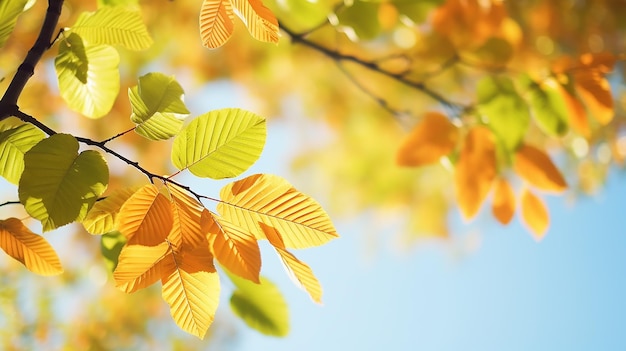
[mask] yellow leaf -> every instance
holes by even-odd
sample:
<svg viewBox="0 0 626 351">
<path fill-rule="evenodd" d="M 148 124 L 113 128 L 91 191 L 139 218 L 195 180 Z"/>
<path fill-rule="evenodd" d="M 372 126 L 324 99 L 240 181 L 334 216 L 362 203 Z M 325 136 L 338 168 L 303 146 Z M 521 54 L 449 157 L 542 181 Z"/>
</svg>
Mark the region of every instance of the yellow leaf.
<svg viewBox="0 0 626 351">
<path fill-rule="evenodd" d="M 43 237 L 32 232 L 17 218 L 9 218 L 5 220 L 0 220 L 0 246 L 6 253 L 26 266 L 26 268 L 35 273 L 46 276 L 62 274 L 63 269 L 56 253 L 52 247 Z"/>
<path fill-rule="evenodd" d="M 612 120 L 614 115 L 613 104 L 613 98 L 608 80 L 599 72 L 591 70 L 582 70 L 574 74 L 574 83 L 578 94 L 588 110 L 589 114 L 601 124 L 606 125 Z"/>
<path fill-rule="evenodd" d="M 219 300 L 220 289 L 219 278 L 212 261 L 212 257 L 207 247 L 202 249 L 181 253 L 170 251 L 168 256 L 171 263 L 169 272 L 164 272 L 162 279 L 162 297 L 169 304 L 172 317 L 180 328 L 202 339 L 213 320 Z"/>
<path fill-rule="evenodd" d="M 447 117 L 440 113 L 436 112 L 430 112 L 425 115 L 423 119 L 412 131 L 402 144 L 397 155 L 397 164 L 404 166 L 421 166 L 436 162 L 443 156 L 447 155 L 455 148 L 458 138 L 458 129 L 451 123 Z"/>
<path fill-rule="evenodd" d="M 538 189 L 547 191 L 560 192 L 566 189 L 567 185 L 562 175 L 550 159 L 549 156 L 539 149 L 530 145 L 522 144 L 516 152 L 514 164 L 514 169 L 517 174 L 530 184 Z"/>
<path fill-rule="evenodd" d="M 515 212 L 515 196 L 511 185 L 505 179 L 499 178 L 494 185 L 494 194 L 492 211 L 495 218 L 501 223 L 505 225 L 509 223 Z"/>
<path fill-rule="evenodd" d="M 482 126 L 478 126 L 471 129 L 466 137 L 456 165 L 455 174 L 456 196 L 460 210 L 465 219 L 470 219 L 475 216 L 488 194 L 492 184 L 496 176 L 496 151 L 494 139 L 492 132 L 487 128 Z"/>
<path fill-rule="evenodd" d="M 129 188 L 122 188 L 117 190 L 108 196 L 103 200 L 96 202 L 85 218 L 82 223 L 86 231 L 95 235 L 101 235 L 112 231 L 116 226 L 116 222 L 118 214 L 124 202 L 134 194 L 139 189 L 135 187 L 131 187 Z"/>
<path fill-rule="evenodd" d="M 119 226 L 118 230 L 127 238 L 130 245 L 139 244 L 137 245 L 154 246 L 164 242 L 173 225 L 173 215 L 170 202 L 153 184 L 147 184 L 130 197 L 123 205 L 118 216 L 119 220 Z"/>
<path fill-rule="evenodd" d="M 212 252 L 216 259 L 226 268 L 232 273 L 259 284 L 259 277 L 261 266 L 261 259 L 260 250 L 256 238 L 250 233 L 245 231 L 241 228 L 209 211 L 205 210 L 203 213 L 203 221 L 207 227 L 209 244 Z"/>
<path fill-rule="evenodd" d="M 545 204 L 542 200 L 527 189 L 524 189 L 521 196 L 521 210 L 522 220 L 531 231 L 534 238 L 538 241 L 544 237 L 549 225 L 549 217 L 548 210 Z"/>
<path fill-rule="evenodd" d="M 173 225 L 171 231 L 168 236 L 168 240 L 176 246 L 183 245 L 190 249 L 200 245 L 206 241 L 205 232 L 201 227 L 201 218 L 204 207 L 200 202 L 183 189 L 171 183 L 168 188 L 172 197 L 172 201 Z"/>
<path fill-rule="evenodd" d="M 565 106 L 568 112 L 568 117 L 571 127 L 587 139 L 591 136 L 591 132 L 586 112 L 581 102 L 574 96 L 564 87 L 560 85 L 556 85 L 558 86 L 557 90 L 561 95 L 565 104 Z"/>
<path fill-rule="evenodd" d="M 216 48 L 222 46 L 231 37 L 234 30 L 234 15 L 232 5 L 230 0 L 204 0 L 202 4 L 200 15 L 200 33 L 203 45 L 209 48 Z"/>
<path fill-rule="evenodd" d="M 131 293 L 140 289 L 148 287 L 157 281 L 162 278 L 163 260 L 170 250 L 170 245 L 165 241 L 156 246 L 127 245 L 121 250 L 118 260 L 118 264 L 113 274 L 117 288 L 127 293 Z"/>
<path fill-rule="evenodd" d="M 276 229 L 287 248 L 304 248 L 321 245 L 337 237 L 336 231 L 329 217 L 317 202 L 310 197 L 298 191 L 284 179 L 274 175 L 257 174 L 226 185 L 220 192 L 221 202 L 217 205 L 217 210 L 225 219 L 250 231 L 259 239 L 266 239 L 265 235 L 259 223 L 263 223 Z"/>
<path fill-rule="evenodd" d="M 279 31 L 278 22 L 273 13 L 262 4 L 261 0 L 232 0 L 232 4 L 237 11 L 238 15 L 246 25 L 252 37 L 260 41 L 271 43 L 277 43 L 279 38 Z"/>
<path fill-rule="evenodd" d="M 294 255 L 287 251 L 276 246 L 275 249 L 279 255 L 288 274 L 292 281 L 298 286 L 307 292 L 313 301 L 317 303 L 321 303 L 322 293 L 322 287 L 309 266 L 303 262 L 297 259 Z"/>
</svg>

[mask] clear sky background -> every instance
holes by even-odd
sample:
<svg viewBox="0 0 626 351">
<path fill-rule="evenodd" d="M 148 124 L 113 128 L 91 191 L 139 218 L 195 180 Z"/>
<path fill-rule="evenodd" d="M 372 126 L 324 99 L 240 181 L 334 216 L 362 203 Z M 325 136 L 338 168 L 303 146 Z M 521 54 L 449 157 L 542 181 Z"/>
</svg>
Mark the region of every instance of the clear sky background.
<svg viewBox="0 0 626 351">
<path fill-rule="evenodd" d="M 232 319 L 240 331 L 240 336 L 231 343 L 233 351 L 271 350 L 275 351 L 390 350 L 626 350 L 626 232 L 625 228 L 626 178 L 615 171 L 610 174 L 605 190 L 595 197 L 579 199 L 572 207 L 563 197 L 548 197 L 552 224 L 543 242 L 537 243 L 516 219 L 506 228 L 491 220 L 481 220 L 468 224 L 461 222 L 456 211 L 452 216 L 452 230 L 458 237 L 454 245 L 424 244 L 401 253 L 391 243 L 395 234 L 392 229 L 376 236 L 378 245 L 372 250 L 367 221 L 362 218 L 334 219 L 341 238 L 321 247 L 295 252 L 297 256 L 310 265 L 324 287 L 323 306 L 316 305 L 289 281 L 272 251 L 263 249 L 263 272 L 277 283 L 288 300 L 291 316 L 291 332 L 287 338 L 266 337 L 250 329 L 230 315 L 226 295 L 221 302 L 219 318 Z M 267 146 L 261 159 L 247 174 L 262 172 L 283 175 L 297 185 L 297 179 L 288 172 L 288 161 L 299 142 L 288 121 L 270 123 Z M 245 93 L 227 84 L 219 83 L 208 89 L 231 97 L 209 103 L 211 108 L 246 105 Z"/>
</svg>

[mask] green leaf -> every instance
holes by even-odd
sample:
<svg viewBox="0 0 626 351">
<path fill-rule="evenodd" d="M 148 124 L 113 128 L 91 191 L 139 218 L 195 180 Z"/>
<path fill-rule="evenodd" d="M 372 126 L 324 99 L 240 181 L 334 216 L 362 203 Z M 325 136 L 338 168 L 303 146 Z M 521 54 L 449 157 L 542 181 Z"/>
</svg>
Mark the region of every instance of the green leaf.
<svg viewBox="0 0 626 351">
<path fill-rule="evenodd" d="M 406 16 L 414 22 L 418 24 L 423 22 L 427 20 L 428 16 L 434 8 L 444 3 L 444 0 L 422 0 L 418 1 L 412 0 L 392 0 L 391 3 L 395 5 L 400 15 Z"/>
<path fill-rule="evenodd" d="M 179 170 L 189 169 L 195 176 L 220 179 L 238 176 L 251 166 L 259 157 L 264 147 L 266 136 L 266 124 L 265 119 L 251 112 L 234 108 L 215 110 L 197 117 L 175 138 L 172 150 L 172 161 Z"/>
<path fill-rule="evenodd" d="M 526 102 L 519 96 L 511 80 L 505 77 L 486 77 L 479 82 L 477 87 L 478 103 L 478 112 L 486 118 L 486 123 L 509 152 L 515 150 L 522 140 L 529 126 L 530 116 Z"/>
<path fill-rule="evenodd" d="M 81 36 L 84 40 L 90 44 L 99 44 L 120 45 L 132 50 L 143 50 L 149 48 L 153 42 L 142 19 L 138 9 L 133 9 L 123 6 L 115 6 L 113 7 L 101 7 L 95 12 L 87 12 L 81 13 L 71 31 Z"/>
<path fill-rule="evenodd" d="M 377 37 L 381 29 L 378 17 L 378 11 L 380 4 L 376 3 L 359 0 L 354 0 L 354 3 L 348 7 L 341 8 L 336 14 L 340 27 L 345 27 L 350 28 L 359 40 L 369 40 Z M 349 32 L 345 33 L 353 40 Z"/>
<path fill-rule="evenodd" d="M 0 175 L 13 184 L 18 184 L 20 178 L 24 169 L 24 154 L 40 141 L 45 138 L 45 134 L 34 126 L 30 124 L 23 124 L 14 128 L 5 130 L 0 133 Z"/>
<path fill-rule="evenodd" d="M 45 232 L 72 222 L 83 220 L 94 203 L 107 187 L 109 175 L 107 164 L 99 152 L 92 150 L 84 151 L 78 154 L 78 142 L 73 136 L 66 134 L 55 134 L 32 147 L 24 156 L 25 168 L 19 183 L 19 198 L 26 210 L 32 217 L 41 221 Z"/>
<path fill-rule="evenodd" d="M 257 330 L 263 334 L 275 336 L 284 336 L 288 334 L 289 330 L 289 316 L 287 303 L 279 290 L 271 281 L 264 277 L 260 277 L 260 284 L 256 284 L 248 280 L 239 277 L 232 274 L 227 274 L 237 288 L 233 293 L 230 300 L 230 306 L 234 313 L 238 316 L 250 327 Z"/>
<path fill-rule="evenodd" d="M 139 84 L 129 89 L 129 97 L 132 109 L 131 121 L 137 125 L 136 130 L 137 133 L 149 139 L 156 140 L 163 140 L 171 138 L 180 132 L 184 119 L 190 114 L 183 101 L 184 91 L 180 85 L 173 76 L 169 76 L 159 73 L 149 73 L 139 78 Z"/>
<path fill-rule="evenodd" d="M 118 231 L 112 231 L 101 236 L 101 252 L 102 254 L 108 269 L 113 272 L 117 266 L 120 253 L 126 242 L 126 237 Z"/>
<path fill-rule="evenodd" d="M 80 36 L 71 32 L 60 44 L 59 53 L 55 60 L 55 66 L 61 95 L 71 109 L 77 111 L 90 118 L 100 118 L 110 111 L 119 91 L 119 73 L 118 68 L 119 56 L 115 48 L 105 45 L 85 46 Z"/>
<path fill-rule="evenodd" d="M 0 0 L 0 47 L 3 47 L 13 30 L 16 24 L 18 16 L 24 11 L 27 0 Z"/>
<path fill-rule="evenodd" d="M 532 83 L 529 98 L 529 102 L 534 119 L 542 130 L 547 134 L 554 136 L 560 136 L 566 133 L 568 129 L 568 115 L 565 102 L 556 85 L 558 83 L 553 80 L 549 80 L 542 84 Z"/>
</svg>

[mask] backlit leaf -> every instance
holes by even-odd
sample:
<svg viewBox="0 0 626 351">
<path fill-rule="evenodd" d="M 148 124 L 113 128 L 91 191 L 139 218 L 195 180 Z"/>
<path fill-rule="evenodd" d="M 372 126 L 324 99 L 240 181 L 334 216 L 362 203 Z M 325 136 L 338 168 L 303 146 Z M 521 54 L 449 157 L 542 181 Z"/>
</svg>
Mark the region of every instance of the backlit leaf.
<svg viewBox="0 0 626 351">
<path fill-rule="evenodd" d="M 478 84 L 477 90 L 478 100 L 478 110 L 487 119 L 486 123 L 504 146 L 510 151 L 514 150 L 524 138 L 530 122 L 530 116 L 528 108 L 525 101 L 519 96 L 511 80 L 505 77 L 488 77 L 481 80 Z"/>
<path fill-rule="evenodd" d="M 148 246 L 153 246 L 158 245 L 164 242 L 173 225 L 173 215 L 170 202 L 167 197 L 160 193 L 154 185 L 148 184 L 137 191 L 127 200 L 121 208 L 118 216 L 119 226 L 118 230 L 127 238 L 130 244 L 136 244 Z"/>
<path fill-rule="evenodd" d="M 71 31 L 79 35 L 88 43 L 94 45 L 101 44 L 116 45 L 120 45 L 132 50 L 141 50 L 149 48 L 152 44 L 152 40 L 142 19 L 138 9 L 134 9 L 124 6 L 107 6 L 99 8 L 96 12 L 85 12 L 81 13 Z"/>
<path fill-rule="evenodd" d="M 16 24 L 18 16 L 24 11 L 27 0 L 4 0 L 0 2 L 0 48 L 3 47 L 13 30 Z"/>
<path fill-rule="evenodd" d="M 112 272 L 114 271 L 118 264 L 118 260 L 122 249 L 127 241 L 125 236 L 118 231 L 112 231 L 101 236 L 101 252 L 102 254 L 108 269 Z"/>
<path fill-rule="evenodd" d="M 90 118 L 99 118 L 108 113 L 111 109 L 119 91 L 119 56 L 116 50 L 112 47 L 105 45 L 85 46 L 80 36 L 74 32 L 64 37 L 59 44 L 59 52 L 55 60 L 55 66 L 61 95 L 70 108 Z"/>
<path fill-rule="evenodd" d="M 137 186 L 117 189 L 103 200 L 96 202 L 85 218 L 82 223 L 86 231 L 95 235 L 101 235 L 112 231 L 116 226 L 116 222 L 118 214 L 124 202 L 138 190 Z"/>
<path fill-rule="evenodd" d="M 208 229 L 208 238 L 210 247 L 213 254 L 219 263 L 234 274 L 256 283 L 259 283 L 259 277 L 261 266 L 261 256 L 259 246 L 255 236 L 230 222 L 207 210 L 203 212 L 203 219 Z"/>
<path fill-rule="evenodd" d="M 494 190 L 492 211 L 495 218 L 501 223 L 505 225 L 509 223 L 513 217 L 515 212 L 516 202 L 515 196 L 512 187 L 507 180 L 500 178 L 494 183 Z"/>
<path fill-rule="evenodd" d="M 200 15 L 200 33 L 203 45 L 212 49 L 222 46 L 231 37 L 234 30 L 234 15 L 231 0 L 203 0 Z"/>
<path fill-rule="evenodd" d="M 583 105 L 566 87 L 559 85 L 557 91 L 561 94 L 567 114 L 569 125 L 577 132 L 588 139 L 591 135 L 591 131 L 587 114 Z"/>
<path fill-rule="evenodd" d="M 278 22 L 273 13 L 267 8 L 263 4 L 261 0 L 232 0 L 232 4 L 237 14 L 245 24 L 248 29 L 251 36 L 260 41 L 271 43 L 277 43 L 279 38 L 279 31 Z"/>
<path fill-rule="evenodd" d="M 181 130 L 183 124 L 183 120 L 187 117 L 189 113 L 183 101 L 184 92 L 179 83 L 175 80 L 173 76 L 169 76 L 159 73 L 149 73 L 140 77 L 138 85 L 130 88 L 128 93 L 132 109 L 131 121 L 137 125 L 135 131 L 139 134 L 149 139 L 156 140 L 163 140 L 171 138 Z"/>
<path fill-rule="evenodd" d="M 415 23 L 421 23 L 425 21 L 428 17 L 429 13 L 435 8 L 445 2 L 445 0 L 423 0 L 419 1 L 407 0 L 391 0 L 391 3 L 397 8 L 399 13 L 409 18 Z"/>
<path fill-rule="evenodd" d="M 514 169 L 517 174 L 533 186 L 541 190 L 556 192 L 560 192 L 566 189 L 567 185 L 561 173 L 552 162 L 548 155 L 541 150 L 531 145 L 523 144 L 517 151 L 515 156 Z"/>
<path fill-rule="evenodd" d="M 212 261 L 212 256 L 206 247 L 203 251 L 186 252 L 184 255 L 170 251 L 169 258 L 174 264 L 170 264 L 170 272 L 164 272 L 162 280 L 162 297 L 169 304 L 172 317 L 178 326 L 184 330 L 202 339 L 213 320 L 219 301 L 220 287 L 219 278 Z"/>
<path fill-rule="evenodd" d="M 45 137 L 43 132 L 31 124 L 23 124 L 13 128 L 0 132 L 0 175 L 13 184 L 18 184 L 20 178 L 24 169 L 24 154 Z"/>
<path fill-rule="evenodd" d="M 380 33 L 381 29 L 380 23 L 378 19 L 378 12 L 380 4 L 378 3 L 360 0 L 357 0 L 350 2 L 350 6 L 346 6 L 337 11 L 336 16 L 340 27 L 348 28 L 348 30 L 344 30 L 349 37 L 354 40 L 370 40 L 375 38 Z"/>
<path fill-rule="evenodd" d="M 38 274 L 47 276 L 61 274 L 63 270 L 57 254 L 52 247 L 43 237 L 32 232 L 17 218 L 9 218 L 5 220 L 0 220 L 0 247 L 10 256 L 22 263 L 31 271 Z"/>
<path fill-rule="evenodd" d="M 189 169 L 196 176 L 217 179 L 228 178 L 238 176 L 250 167 L 259 157 L 264 147 L 266 136 L 266 124 L 265 119 L 253 113 L 235 108 L 226 108 L 228 109 L 215 110 L 197 117 L 175 138 L 172 150 L 172 161 L 179 170 Z"/>
<path fill-rule="evenodd" d="M 169 243 L 165 241 L 155 246 L 131 245 L 125 245 L 119 255 L 118 264 L 113 274 L 117 288 L 127 293 L 131 293 L 149 286 L 161 279 L 163 270 L 163 260 L 169 257 L 171 251 Z"/>
<path fill-rule="evenodd" d="M 250 327 L 266 335 L 279 336 L 284 336 L 288 334 L 289 330 L 289 316 L 287 303 L 278 288 L 271 281 L 264 277 L 260 277 L 260 284 L 253 283 L 248 280 L 238 277 L 233 274 L 228 274 L 229 277 L 235 285 L 236 289 L 233 293 L 230 299 L 230 305 L 234 313 L 238 316 Z"/>
<path fill-rule="evenodd" d="M 95 202 L 106 189 L 109 177 L 108 167 L 103 157 L 99 152 L 92 150 L 84 151 L 78 154 L 79 145 L 75 138 L 67 134 L 55 134 L 33 146 L 24 156 L 25 169 L 19 182 L 19 198 L 28 213 L 33 217 L 41 221 L 45 232 L 75 221 L 82 221 Z"/>
<path fill-rule="evenodd" d="M 217 210 L 228 221 L 236 223 L 254 233 L 258 240 L 266 238 L 265 234 L 259 223 L 274 228 L 278 233 L 286 248 L 304 248 L 321 245 L 337 237 L 336 231 L 329 217 L 318 203 L 310 197 L 298 191 L 285 180 L 275 175 L 261 174 L 256 174 L 229 184 L 222 188 L 220 196 L 223 201 L 218 204 Z"/>
<path fill-rule="evenodd" d="M 200 226 L 201 224 L 204 207 L 198 200 L 194 198 L 186 191 L 175 185 L 171 184 L 168 186 L 172 199 L 171 203 L 173 216 L 173 227 L 167 238 L 176 245 L 182 245 L 188 248 L 193 248 L 206 241 L 206 230 Z"/>
<path fill-rule="evenodd" d="M 470 219 L 475 216 L 488 194 L 496 175 L 496 149 L 493 135 L 490 130 L 482 126 L 478 126 L 471 129 L 465 139 L 464 145 L 461 150 L 454 174 L 455 175 L 456 197 L 461 212 L 465 219 Z"/>
<path fill-rule="evenodd" d="M 598 121 L 601 125 L 607 125 L 614 117 L 613 101 L 609 81 L 599 73 L 595 71 L 588 71 L 582 70 L 574 74 L 574 83 L 578 95 L 584 103 L 587 108 L 589 114 Z"/>
<path fill-rule="evenodd" d="M 430 112 L 425 114 L 421 122 L 417 124 L 408 137 L 403 142 L 397 154 L 397 161 L 399 165 L 406 166 L 421 166 L 436 162 L 442 157 L 450 153 L 456 146 L 458 139 L 458 129 L 451 123 L 447 117 L 440 113 L 436 112 Z"/>
<path fill-rule="evenodd" d="M 314 302 L 321 303 L 322 293 L 322 287 L 309 266 L 303 262 L 297 259 L 294 255 L 287 251 L 278 247 L 274 247 L 279 255 L 286 270 L 291 280 L 302 289 L 306 291 Z"/>
<path fill-rule="evenodd" d="M 549 217 L 548 210 L 542 199 L 538 197 L 527 189 L 524 189 L 521 195 L 521 214 L 523 222 L 530 230 L 535 240 L 539 241 L 544 237 L 549 225 Z"/>
<path fill-rule="evenodd" d="M 534 118 L 543 131 L 550 135 L 556 136 L 563 135 L 567 130 L 568 125 L 566 120 L 568 120 L 566 106 L 562 94 L 559 90 L 557 82 L 551 78 L 545 80 L 539 84 L 534 84 L 529 93 L 531 110 Z"/>
</svg>

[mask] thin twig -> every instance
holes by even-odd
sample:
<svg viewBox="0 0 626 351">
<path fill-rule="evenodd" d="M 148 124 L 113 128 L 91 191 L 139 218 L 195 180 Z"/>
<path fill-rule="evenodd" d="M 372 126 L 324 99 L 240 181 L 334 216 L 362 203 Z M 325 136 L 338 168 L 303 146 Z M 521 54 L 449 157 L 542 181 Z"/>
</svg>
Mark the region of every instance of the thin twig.
<svg viewBox="0 0 626 351">
<path fill-rule="evenodd" d="M 116 135 L 102 141 L 100 143 L 103 145 L 126 134 L 135 130 L 135 127 L 133 127 L 129 129 Z"/>
<path fill-rule="evenodd" d="M 8 205 L 16 205 L 20 204 L 20 201 L 7 201 L 5 202 L 1 204 L 0 203 L 0 207 L 2 207 Z"/>
</svg>

